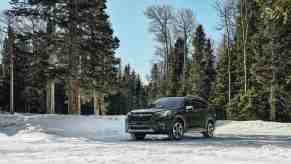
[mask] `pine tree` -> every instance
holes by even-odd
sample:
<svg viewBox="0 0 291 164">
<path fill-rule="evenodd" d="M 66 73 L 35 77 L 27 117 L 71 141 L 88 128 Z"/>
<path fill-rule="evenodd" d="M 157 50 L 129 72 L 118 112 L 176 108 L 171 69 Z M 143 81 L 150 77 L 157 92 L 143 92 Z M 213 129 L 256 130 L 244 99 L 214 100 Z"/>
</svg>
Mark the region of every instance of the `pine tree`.
<svg viewBox="0 0 291 164">
<path fill-rule="evenodd" d="M 47 84 L 56 79 L 66 81 L 70 93 L 70 100 L 77 99 L 69 102 L 78 102 L 80 88 L 97 90 L 98 96 L 102 99 L 103 96 L 114 90 L 116 84 L 117 72 L 117 67 L 120 61 L 114 55 L 115 51 L 119 45 L 119 40 L 113 36 L 113 31 L 109 21 L 109 17 L 106 13 L 106 0 L 94 1 L 80 1 L 76 0 L 72 1 L 64 0 L 53 1 L 49 0 L 31 1 L 22 1 L 11 1 L 11 7 L 17 16 L 21 16 L 23 21 L 17 22 L 23 24 L 20 29 L 17 29 L 16 40 L 22 39 L 23 45 L 26 46 L 31 43 L 31 46 L 23 52 L 22 58 L 26 60 L 23 64 L 29 65 L 29 70 L 25 79 L 30 82 L 24 86 L 29 87 L 33 87 L 37 89 L 40 97 L 44 99 L 47 92 L 45 89 Z M 78 104 L 71 105 L 71 108 L 77 108 L 70 111 L 79 112 Z M 44 107 L 40 107 L 41 111 L 46 111 Z M 41 106 L 45 106 L 43 101 Z M 19 45 L 20 41 L 15 44 Z"/>
<path fill-rule="evenodd" d="M 218 61 L 216 68 L 217 75 L 216 78 L 215 83 L 214 92 L 211 98 L 211 101 L 214 106 L 215 106 L 218 116 L 218 118 L 223 119 L 227 118 L 226 117 L 226 106 L 228 103 L 228 84 L 227 65 L 228 59 L 224 42 L 224 40 L 220 46 L 219 46 L 217 55 Z"/>
<path fill-rule="evenodd" d="M 10 61 L 9 59 L 9 55 L 8 50 L 9 52 L 8 42 L 8 38 L 5 38 L 3 42 L 3 46 L 1 50 L 1 55 L 2 59 L 1 63 L 2 65 L 0 66 L 4 66 L 5 70 L 1 70 L 5 72 L 3 72 L 4 77 L 1 77 L 0 81 L 0 93 L 1 91 L 0 100 L 0 108 L 1 106 L 2 110 L 6 110 L 8 113 L 9 107 L 9 84 L 9 65 Z"/>
<path fill-rule="evenodd" d="M 206 33 L 205 35 L 204 29 L 202 25 L 199 25 L 196 30 L 195 35 L 193 39 L 193 43 L 194 51 L 192 58 L 193 56 L 193 62 L 196 64 L 201 64 L 203 61 L 203 56 L 205 53 Z"/>
<path fill-rule="evenodd" d="M 204 93 L 203 88 L 204 87 L 203 81 L 205 77 L 205 70 L 204 70 L 207 61 L 205 59 L 206 51 L 205 53 L 206 47 L 206 35 L 205 33 L 202 25 L 199 25 L 196 30 L 195 35 L 193 39 L 193 45 L 194 49 L 193 58 L 193 62 L 191 66 L 190 77 L 190 83 L 192 83 L 191 90 L 190 94 L 200 96 L 205 98 L 206 93 Z"/>
<path fill-rule="evenodd" d="M 117 77 L 119 60 L 114 56 L 115 52 L 114 52 L 119 46 L 119 42 L 118 38 L 114 37 L 112 28 L 109 21 L 109 17 L 106 13 L 106 0 L 99 1 L 91 1 L 87 3 L 80 7 L 85 12 L 81 12 L 82 18 L 80 18 L 83 23 L 88 25 L 86 29 L 82 32 L 82 36 L 88 39 L 82 39 L 81 46 L 83 52 L 85 56 L 82 59 L 82 76 L 86 79 L 83 83 L 89 83 L 88 85 L 93 87 L 103 92 L 107 92 L 111 90 Z"/>
<path fill-rule="evenodd" d="M 205 55 L 203 60 L 205 61 L 204 64 L 205 62 L 203 69 L 205 75 L 202 80 L 203 83 L 202 88 L 203 97 L 208 100 L 212 94 L 213 92 L 216 75 L 215 66 L 214 68 L 215 61 L 215 57 L 213 53 L 213 49 L 212 46 L 211 41 L 209 38 L 206 43 L 205 51 Z"/>
<path fill-rule="evenodd" d="M 125 114 L 134 109 L 138 109 L 145 108 L 147 105 L 147 99 L 148 99 L 145 87 L 144 87 L 140 78 L 140 75 L 136 74 L 134 70 L 131 70 L 131 66 L 130 65 L 126 65 L 122 74 L 121 75 L 121 79 L 123 79 L 119 81 L 118 86 L 116 92 L 109 94 L 106 99 L 107 105 L 107 114 Z"/>
<path fill-rule="evenodd" d="M 161 82 L 160 75 L 159 66 L 156 62 L 154 65 L 153 63 L 151 70 L 150 79 L 148 87 L 148 101 L 152 102 L 156 99 L 161 95 L 160 86 L 160 80 Z"/>
<path fill-rule="evenodd" d="M 265 1 L 261 7 L 257 1 L 249 1 L 243 5 L 247 5 L 248 12 L 247 15 L 247 22 L 248 28 L 247 33 L 243 33 L 241 20 L 245 17 L 245 13 L 240 11 L 244 6 L 238 2 L 236 18 L 237 21 L 234 41 L 232 48 L 231 68 L 232 98 L 230 102 L 226 101 L 225 96 L 226 85 L 224 75 L 225 77 L 226 66 L 224 66 L 226 59 L 223 51 L 220 51 L 219 62 L 217 68 L 218 73 L 216 82 L 215 93 L 212 97 L 213 102 L 221 109 L 227 109 L 230 119 L 246 120 L 253 119 L 258 119 L 267 120 L 274 119 L 274 111 L 277 117 L 276 120 L 287 121 L 290 113 L 288 111 L 290 98 L 287 93 L 289 88 L 286 82 L 290 73 L 285 70 L 289 70 L 289 49 L 286 45 L 290 44 L 288 38 L 290 38 L 287 26 L 288 26 L 288 17 L 281 15 L 279 11 L 281 9 L 271 7 L 279 1 L 273 1 L 271 4 L 270 1 Z M 247 64 L 247 91 L 245 92 L 244 68 Z M 271 21 L 268 16 L 278 12 L 278 14 L 275 21 Z M 247 37 L 249 41 L 244 46 L 242 37 Z M 244 58 L 244 54 L 246 52 L 247 56 L 245 63 Z M 264 12 L 266 7 L 269 8 L 268 12 Z M 245 52 L 243 52 L 241 48 L 245 46 Z M 274 12 L 270 10 L 275 9 Z"/>
<path fill-rule="evenodd" d="M 180 38 L 178 38 L 176 42 L 175 47 L 170 56 L 170 77 L 171 77 L 170 82 L 170 96 L 178 96 L 180 90 L 182 85 L 183 76 L 184 66 L 184 52 L 185 54 L 184 47 L 184 40 Z"/>
</svg>

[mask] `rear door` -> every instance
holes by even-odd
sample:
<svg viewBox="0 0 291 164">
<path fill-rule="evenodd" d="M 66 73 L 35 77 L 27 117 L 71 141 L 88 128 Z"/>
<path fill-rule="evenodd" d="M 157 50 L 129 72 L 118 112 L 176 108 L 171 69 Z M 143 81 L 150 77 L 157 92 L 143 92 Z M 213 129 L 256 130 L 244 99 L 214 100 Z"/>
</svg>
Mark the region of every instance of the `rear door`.
<svg viewBox="0 0 291 164">
<path fill-rule="evenodd" d="M 203 102 L 199 100 L 192 100 L 194 109 L 193 118 L 193 126 L 196 128 L 200 128 L 204 127 L 205 119 L 205 118 L 207 114 L 207 104 L 206 104 Z"/>
<path fill-rule="evenodd" d="M 208 115 L 208 111 L 209 113 L 208 108 L 208 104 L 202 101 L 199 101 L 200 105 L 200 110 L 201 108 L 200 113 L 200 127 L 203 127 L 201 128 L 205 127 L 206 122 Z"/>
</svg>

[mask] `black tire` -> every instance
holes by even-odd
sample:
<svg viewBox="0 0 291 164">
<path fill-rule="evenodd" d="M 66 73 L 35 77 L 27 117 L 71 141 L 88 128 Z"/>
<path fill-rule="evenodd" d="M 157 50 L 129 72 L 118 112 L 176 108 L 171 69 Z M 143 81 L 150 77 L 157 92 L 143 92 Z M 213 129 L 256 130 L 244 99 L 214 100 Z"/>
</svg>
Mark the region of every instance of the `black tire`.
<svg viewBox="0 0 291 164">
<path fill-rule="evenodd" d="M 131 134 L 131 135 L 134 140 L 144 140 L 146 136 L 146 134 L 142 133 L 135 133 Z"/>
<path fill-rule="evenodd" d="M 169 138 L 172 140 L 181 140 L 184 136 L 184 134 L 185 130 L 183 121 L 179 120 L 175 120 L 172 126 L 172 127 L 169 132 Z"/>
<path fill-rule="evenodd" d="M 209 121 L 207 124 L 207 127 L 206 132 L 203 132 L 204 137 L 209 138 L 215 137 L 214 136 L 214 134 L 215 126 L 213 122 Z"/>
</svg>

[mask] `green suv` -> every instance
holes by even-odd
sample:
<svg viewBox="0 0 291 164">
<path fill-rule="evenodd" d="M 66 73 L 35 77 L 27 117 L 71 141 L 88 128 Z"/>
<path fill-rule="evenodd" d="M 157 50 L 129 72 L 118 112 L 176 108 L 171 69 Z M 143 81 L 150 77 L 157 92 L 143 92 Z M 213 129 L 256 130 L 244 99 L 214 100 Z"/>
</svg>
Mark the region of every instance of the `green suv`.
<svg viewBox="0 0 291 164">
<path fill-rule="evenodd" d="M 213 137 L 215 128 L 215 116 L 214 111 L 210 109 L 207 102 L 201 98 L 197 97 L 189 97 L 169 97 L 158 99 L 155 103 L 151 105 L 149 109 L 133 110 L 127 114 L 126 123 L 126 132 L 131 134 L 136 140 L 141 140 L 145 138 L 146 134 L 164 134 L 169 135 L 170 139 L 179 140 L 183 137 L 185 132 L 197 132 L 201 133 L 206 137 Z"/>
</svg>

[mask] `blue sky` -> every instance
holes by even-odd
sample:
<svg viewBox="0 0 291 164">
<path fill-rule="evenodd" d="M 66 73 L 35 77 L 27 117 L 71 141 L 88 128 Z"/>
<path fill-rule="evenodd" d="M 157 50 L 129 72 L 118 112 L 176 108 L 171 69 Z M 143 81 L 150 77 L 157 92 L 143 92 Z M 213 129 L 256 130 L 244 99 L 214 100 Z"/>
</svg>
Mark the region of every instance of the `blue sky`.
<svg viewBox="0 0 291 164">
<path fill-rule="evenodd" d="M 154 60 L 154 52 L 155 42 L 153 41 L 153 37 L 148 31 L 149 26 L 149 22 L 146 18 L 143 13 L 146 8 L 151 5 L 156 4 L 168 4 L 176 8 L 191 8 L 194 12 L 196 16 L 198 23 L 203 25 L 208 35 L 215 41 L 219 41 L 220 37 L 220 32 L 215 29 L 218 23 L 218 17 L 216 12 L 213 6 L 215 1 L 216 0 L 108 0 L 108 13 L 111 17 L 111 20 L 115 34 L 121 41 L 121 45 L 116 54 L 122 59 L 123 64 L 130 63 L 136 71 L 141 74 L 144 80 L 147 74 L 149 74 L 151 66 Z M 0 0 L 0 10 L 7 8 L 9 0 Z"/>
</svg>

